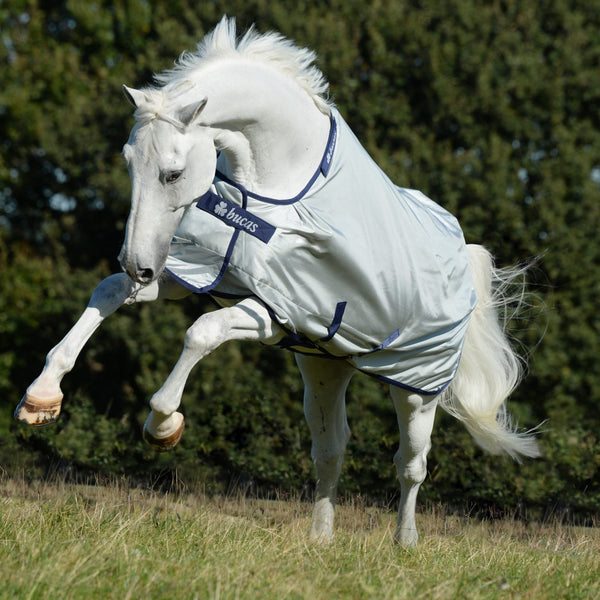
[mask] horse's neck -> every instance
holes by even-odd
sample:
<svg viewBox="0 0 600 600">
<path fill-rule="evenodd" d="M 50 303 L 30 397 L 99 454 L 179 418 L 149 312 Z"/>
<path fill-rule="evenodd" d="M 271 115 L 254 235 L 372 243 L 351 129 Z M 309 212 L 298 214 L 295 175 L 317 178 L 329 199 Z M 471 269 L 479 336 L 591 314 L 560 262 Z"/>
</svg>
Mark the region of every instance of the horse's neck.
<svg viewBox="0 0 600 600">
<path fill-rule="evenodd" d="M 209 97 L 206 110 L 206 118 L 210 120 L 208 124 L 215 128 L 215 144 L 222 154 L 218 168 L 236 182 L 261 195 L 281 199 L 293 197 L 303 189 L 318 167 L 323 155 L 329 134 L 330 119 L 318 109 L 309 95 L 293 82 L 271 68 L 230 65 L 226 72 L 219 72 L 219 85 L 211 86 L 216 98 Z"/>
</svg>

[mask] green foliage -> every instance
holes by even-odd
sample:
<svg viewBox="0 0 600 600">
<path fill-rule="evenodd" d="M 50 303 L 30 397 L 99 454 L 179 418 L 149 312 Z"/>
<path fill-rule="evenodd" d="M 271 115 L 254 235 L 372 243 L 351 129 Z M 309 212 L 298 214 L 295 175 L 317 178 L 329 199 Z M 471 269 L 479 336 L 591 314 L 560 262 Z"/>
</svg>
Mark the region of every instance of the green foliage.
<svg viewBox="0 0 600 600">
<path fill-rule="evenodd" d="M 382 2 L 375 0 L 289 3 L 261 0 L 201 3 L 179 0 L 148 2 L 141 0 L 11 0 L 0 5 L 0 273 L 0 463 L 43 470 L 57 463 L 93 472 L 197 478 L 217 487 L 235 482 L 298 490 L 312 478 L 308 432 L 302 416 L 301 383 L 290 354 L 259 346 L 230 344 L 203 361 L 194 372 L 183 398 L 187 427 L 181 446 L 170 456 L 157 456 L 142 444 L 140 433 L 151 394 L 161 385 L 178 356 L 186 327 L 208 306 L 205 299 L 124 308 L 105 323 L 64 382 L 65 404 L 60 423 L 46 430 L 27 430 L 11 422 L 12 408 L 41 368 L 47 351 L 64 335 L 83 308 L 96 282 L 114 270 L 128 210 L 129 179 L 119 153 L 131 124 L 130 108 L 121 96 L 120 84 L 140 85 L 171 64 L 182 50 L 191 49 L 225 12 L 236 16 L 241 30 L 256 22 L 259 31 L 274 29 L 317 51 L 337 105 L 380 165 L 401 185 L 419 188 L 459 216 L 468 241 L 487 244 L 502 265 L 540 257 L 531 277 L 536 298 L 527 319 L 513 323 L 517 343 L 531 349 L 528 376 L 516 393 L 511 408 L 524 428 L 547 419 L 542 436 L 544 459 L 521 466 L 479 452 L 460 425 L 443 415 L 438 420 L 422 499 L 510 510 L 558 508 L 588 514 L 600 510 L 600 382 L 599 343 L 600 249 L 596 241 L 600 225 L 600 81 L 597 76 L 600 51 L 600 14 L 594 1 L 552 0 L 543 3 L 462 1 Z M 387 497 L 397 489 L 392 459 L 397 442 L 395 418 L 384 387 L 364 377 L 355 377 L 349 391 L 348 410 L 352 434 L 341 491 Z"/>
</svg>

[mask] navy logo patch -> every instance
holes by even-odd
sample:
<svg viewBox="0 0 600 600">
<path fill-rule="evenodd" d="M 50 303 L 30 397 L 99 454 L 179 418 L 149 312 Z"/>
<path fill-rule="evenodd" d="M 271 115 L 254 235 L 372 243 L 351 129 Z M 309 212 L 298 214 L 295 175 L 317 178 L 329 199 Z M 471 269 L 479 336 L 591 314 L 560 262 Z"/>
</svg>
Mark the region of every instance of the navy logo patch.
<svg viewBox="0 0 600 600">
<path fill-rule="evenodd" d="M 250 212 L 209 191 L 197 200 L 196 207 L 204 211 L 213 215 L 226 224 L 234 228 L 247 233 L 259 239 L 264 243 L 268 243 L 276 230 L 276 227 L 254 215 Z"/>
</svg>

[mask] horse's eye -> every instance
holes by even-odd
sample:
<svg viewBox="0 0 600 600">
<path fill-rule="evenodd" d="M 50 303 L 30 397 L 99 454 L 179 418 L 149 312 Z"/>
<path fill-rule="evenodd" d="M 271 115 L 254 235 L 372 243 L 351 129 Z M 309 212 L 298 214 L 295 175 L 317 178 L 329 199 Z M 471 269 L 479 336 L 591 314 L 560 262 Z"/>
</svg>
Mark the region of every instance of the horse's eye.
<svg viewBox="0 0 600 600">
<path fill-rule="evenodd" d="M 182 173 L 182 171 L 174 171 L 167 173 L 165 176 L 165 182 L 168 183 L 173 183 L 177 181 L 180 177 Z"/>
</svg>

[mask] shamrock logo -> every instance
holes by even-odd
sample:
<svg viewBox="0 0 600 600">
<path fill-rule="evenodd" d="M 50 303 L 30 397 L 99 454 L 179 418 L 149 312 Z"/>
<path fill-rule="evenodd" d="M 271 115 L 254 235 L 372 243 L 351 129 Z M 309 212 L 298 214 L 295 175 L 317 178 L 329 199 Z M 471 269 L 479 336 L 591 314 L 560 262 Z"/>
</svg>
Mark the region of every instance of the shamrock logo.
<svg viewBox="0 0 600 600">
<path fill-rule="evenodd" d="M 224 216 L 227 212 L 227 206 L 226 202 L 222 201 L 217 205 L 216 205 L 213 212 L 219 216 Z"/>
</svg>

